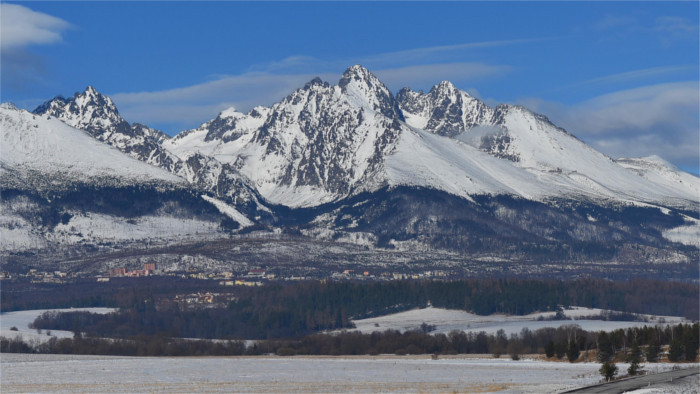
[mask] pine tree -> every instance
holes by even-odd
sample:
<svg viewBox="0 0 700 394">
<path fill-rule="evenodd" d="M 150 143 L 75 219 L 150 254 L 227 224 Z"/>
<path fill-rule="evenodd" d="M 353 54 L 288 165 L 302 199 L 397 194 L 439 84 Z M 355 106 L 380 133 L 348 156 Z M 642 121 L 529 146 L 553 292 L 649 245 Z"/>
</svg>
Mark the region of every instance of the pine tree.
<svg viewBox="0 0 700 394">
<path fill-rule="evenodd" d="M 674 338 L 670 343 L 669 348 L 668 359 L 672 362 L 676 362 L 680 360 L 682 355 L 682 351 L 681 342 L 678 340 Z"/>
<path fill-rule="evenodd" d="M 641 361 L 641 351 L 636 341 L 637 340 L 633 340 L 630 346 L 630 351 L 628 356 L 628 360 L 630 363 L 628 370 L 629 375 L 634 376 L 642 373 L 643 372 L 642 368 L 644 367 L 639 365 Z"/>
<path fill-rule="evenodd" d="M 606 332 L 600 332 L 598 339 L 598 344 L 597 355 L 598 361 L 603 362 L 610 361 L 614 355 L 614 351 L 613 344 L 610 338 Z"/>
<path fill-rule="evenodd" d="M 572 363 L 578 359 L 580 354 L 579 348 L 577 342 L 573 339 L 569 340 L 569 344 L 567 352 L 567 357 L 569 362 Z"/>
<path fill-rule="evenodd" d="M 683 341 L 684 360 L 693 362 L 696 360 L 698 353 L 698 348 L 700 345 L 699 340 L 698 325 L 697 323 L 693 325 L 686 325 L 684 328 L 682 343 Z"/>
<path fill-rule="evenodd" d="M 555 345 L 555 354 L 558 359 L 562 359 L 566 353 L 568 346 L 566 340 L 558 341 Z"/>
<path fill-rule="evenodd" d="M 555 352 L 555 346 L 554 342 L 550 339 L 546 345 L 545 348 L 545 353 L 548 359 L 554 356 Z"/>
<path fill-rule="evenodd" d="M 608 381 L 612 380 L 617 373 L 618 369 L 614 362 L 605 361 L 602 365 L 599 371 L 603 377 L 605 377 L 606 381 Z"/>
<path fill-rule="evenodd" d="M 660 347 L 656 339 L 651 339 L 646 350 L 646 354 L 645 354 L 647 362 L 657 362 L 660 351 Z"/>
</svg>

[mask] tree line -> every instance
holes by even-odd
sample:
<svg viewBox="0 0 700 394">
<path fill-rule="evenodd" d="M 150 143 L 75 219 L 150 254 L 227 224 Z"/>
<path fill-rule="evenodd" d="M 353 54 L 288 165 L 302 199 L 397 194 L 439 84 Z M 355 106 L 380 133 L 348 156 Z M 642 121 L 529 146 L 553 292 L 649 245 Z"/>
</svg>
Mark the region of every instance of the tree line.
<svg viewBox="0 0 700 394">
<path fill-rule="evenodd" d="M 430 333 L 431 327 L 425 324 L 420 329 L 402 332 L 396 330 L 368 333 L 345 331 L 334 333 L 317 333 L 297 339 L 279 339 L 256 341 L 246 346 L 246 342 L 239 340 L 190 340 L 159 335 L 141 335 L 120 339 L 90 338 L 78 334 L 73 338 L 52 338 L 44 342 L 34 341 L 27 342 L 18 337 L 11 339 L 0 337 L 0 352 L 112 355 L 136 356 L 227 356 L 276 354 L 282 356 L 303 355 L 322 355 L 435 354 L 491 354 L 495 357 L 507 355 L 516 361 L 523 354 L 545 354 L 548 358 L 573 362 L 593 359 L 613 366 L 616 361 L 631 362 L 632 375 L 642 370 L 641 362 L 655 363 L 666 359 L 671 362 L 696 361 L 698 356 L 700 325 L 696 323 L 663 326 L 646 326 L 639 328 L 620 329 L 610 332 L 598 332 L 586 331 L 575 325 L 539 329 L 534 332 L 524 328 L 519 334 L 506 335 L 503 329 L 494 334 L 454 331 L 447 333 Z"/>
<path fill-rule="evenodd" d="M 34 322 L 35 328 L 67 330 L 97 337 L 124 338 L 142 335 L 162 335 L 170 337 L 236 339 L 256 339 L 299 338 L 319 331 L 352 328 L 352 320 L 386 314 L 431 304 L 436 307 L 463 310 L 483 315 L 498 313 L 521 315 L 539 311 L 555 311 L 561 306 L 571 305 L 618 310 L 628 312 L 667 315 L 681 315 L 697 320 L 698 288 L 690 284 L 655 281 L 612 282 L 590 279 L 567 281 L 516 279 L 490 279 L 484 280 L 435 281 L 336 282 L 312 281 L 289 284 L 276 283 L 256 288 L 235 288 L 236 299 L 225 308 L 184 309 L 171 302 L 163 302 L 177 289 L 166 287 L 167 291 L 147 287 L 128 289 L 118 294 L 103 295 L 101 300 L 114 300 L 109 304 L 121 306 L 120 312 L 102 315 L 84 312 L 50 313 L 43 315 Z"/>
</svg>

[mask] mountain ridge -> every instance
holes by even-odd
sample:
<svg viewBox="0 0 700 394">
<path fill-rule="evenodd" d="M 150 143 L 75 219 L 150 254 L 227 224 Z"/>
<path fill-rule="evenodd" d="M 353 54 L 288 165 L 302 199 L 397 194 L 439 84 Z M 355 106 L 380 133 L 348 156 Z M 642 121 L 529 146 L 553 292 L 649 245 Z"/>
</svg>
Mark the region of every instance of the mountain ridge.
<svg viewBox="0 0 700 394">
<path fill-rule="evenodd" d="M 697 247 L 678 244 L 687 228 L 698 224 L 697 205 L 700 180 L 656 158 L 613 160 L 552 123 L 545 117 L 518 106 L 502 105 L 492 108 L 444 80 L 425 94 L 405 88 L 394 95 L 368 69 L 352 65 L 335 86 L 316 77 L 269 107 L 258 106 L 244 114 L 230 107 L 202 125 L 167 139 L 144 125 L 126 123 L 110 100 L 91 87 L 69 99 L 55 99 L 37 108 L 32 116 L 73 123 L 97 143 L 111 145 L 122 153 L 162 169 L 191 188 L 186 195 L 188 215 L 207 219 L 193 227 L 200 236 L 224 237 L 233 233 L 288 234 L 310 242 L 331 242 L 345 249 L 394 250 L 407 254 L 446 253 L 451 261 L 514 261 L 534 264 L 535 259 L 581 264 L 586 261 L 686 264 L 698 255 Z M 56 211 L 75 216 L 60 231 L 93 223 L 70 204 Z M 215 251 L 208 258 L 223 264 L 238 254 L 221 250 L 218 242 Z M 143 219 L 163 234 L 168 233 L 155 224 L 164 210 L 148 210 L 155 218 Z M 30 231 L 56 240 L 53 230 L 42 227 Z M 158 197 L 164 207 L 174 203 L 175 194 Z M 2 161 L 4 171 L 14 175 L 13 163 Z M 24 129 L 12 126 L 7 131 L 21 136 Z M 20 223 L 16 215 L 6 223 Z M 672 241 L 664 234 L 678 233 Z M 166 156 L 170 161 L 153 159 Z"/>
</svg>

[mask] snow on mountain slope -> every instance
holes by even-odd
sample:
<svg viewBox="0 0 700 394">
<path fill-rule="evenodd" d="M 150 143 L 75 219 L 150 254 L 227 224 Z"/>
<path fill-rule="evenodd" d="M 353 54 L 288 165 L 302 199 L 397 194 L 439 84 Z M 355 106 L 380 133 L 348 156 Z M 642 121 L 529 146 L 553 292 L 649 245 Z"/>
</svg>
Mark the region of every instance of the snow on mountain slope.
<svg viewBox="0 0 700 394">
<path fill-rule="evenodd" d="M 579 195 L 628 202 L 645 202 L 687 207 L 689 203 L 698 200 L 697 184 L 687 180 L 678 184 L 651 175 L 642 177 L 582 142 L 562 129 L 555 126 L 545 117 L 518 106 L 504 105 L 491 109 L 478 100 L 455 88 L 450 83 L 444 82 L 431 89 L 430 93 L 424 94 L 404 88 L 397 97 L 408 123 L 415 127 L 421 127 L 434 134 L 452 136 L 498 158 L 508 160 L 514 165 L 559 188 L 567 195 Z"/>
<path fill-rule="evenodd" d="M 253 183 L 262 196 L 273 203 L 296 207 L 317 205 L 342 198 L 359 191 L 375 189 L 385 181 L 381 175 L 385 156 L 390 152 L 401 128 L 406 128 L 398 119 L 398 108 L 387 88 L 364 68 L 355 66 L 346 70 L 338 86 L 332 86 L 316 78 L 270 108 L 258 108 L 245 115 L 231 111 L 222 113 L 213 121 L 168 142 L 165 146 L 182 158 L 194 152 L 210 155 L 220 161 L 234 166 Z"/>
<path fill-rule="evenodd" d="M 55 117 L 38 115 L 3 104 L 0 108 L 0 188 L 2 192 L 0 215 L 0 245 L 3 251 L 41 249 L 51 245 L 55 246 L 97 244 L 108 242 L 129 242 L 146 239 L 163 241 L 190 239 L 221 235 L 221 216 L 216 210 L 213 203 L 199 197 L 185 180 L 163 169 L 137 160 L 77 129 L 70 127 Z M 234 219 L 245 226 L 251 222 L 237 215 Z"/>
<path fill-rule="evenodd" d="M 181 158 L 186 158 L 195 153 L 213 156 L 220 145 L 224 144 L 240 148 L 242 144 L 249 142 L 252 133 L 263 125 L 270 110 L 269 108 L 258 106 L 245 115 L 231 107 L 223 111 L 214 119 L 203 124 L 199 128 L 182 132 L 173 138 L 162 143 L 165 148 L 175 153 Z"/>
<path fill-rule="evenodd" d="M 123 184 L 162 182 L 173 184 L 185 184 L 182 179 L 163 170 L 127 156 L 121 152 L 96 140 L 84 132 L 71 127 L 51 116 L 41 116 L 3 104 L 0 108 L 0 157 L 3 173 L 12 172 L 13 175 L 27 176 L 37 174 L 51 179 L 51 183 L 65 181 L 88 182 L 91 177 Z"/>
<path fill-rule="evenodd" d="M 641 176 L 657 185 L 662 185 L 669 193 L 684 194 L 689 190 L 694 194 L 696 202 L 700 201 L 700 178 L 677 168 L 672 164 L 658 156 L 654 155 L 649 157 L 639 158 L 624 158 L 616 159 L 617 163 L 626 168 L 635 172 Z"/>
<path fill-rule="evenodd" d="M 266 208 L 258 201 L 252 188 L 236 169 L 227 164 L 222 164 L 210 156 L 202 156 L 201 151 L 209 153 L 204 146 L 199 146 L 186 152 L 180 152 L 181 157 L 170 152 L 168 148 L 172 146 L 168 136 L 159 131 L 137 123 L 130 125 L 122 118 L 112 100 L 96 91 L 93 87 L 88 87 L 83 93 L 76 93 L 74 97 L 67 99 L 59 96 L 38 107 L 34 113 L 54 116 L 71 126 L 87 132 L 98 140 L 112 146 L 129 155 L 146 163 L 163 168 L 204 190 L 237 205 L 244 205 L 253 210 Z M 215 130 L 221 130 L 223 126 L 232 127 L 238 122 L 245 126 L 234 111 L 223 111 L 222 116 L 206 124 Z M 216 134 L 202 137 L 206 141 L 231 140 L 232 136 Z M 181 138 L 187 138 L 189 133 L 181 133 Z M 196 132 L 189 137 L 197 136 Z"/>
<path fill-rule="evenodd" d="M 464 143 L 416 129 L 402 133 L 395 152 L 386 158 L 387 177 L 390 185 L 405 185 L 429 187 L 467 198 L 471 195 L 480 194 L 509 194 L 521 196 L 530 199 L 541 199 L 548 196 L 557 196 L 573 190 L 566 185 L 558 185 L 546 182 L 508 162 L 495 158 Z"/>
<path fill-rule="evenodd" d="M 104 142 L 137 159 L 172 171 L 177 168 L 179 164 L 177 158 L 160 145 L 170 137 L 159 131 L 137 123 L 131 125 L 122 118 L 112 100 L 108 97 L 101 94 L 92 86 L 88 86 L 84 92 L 79 92 L 69 99 L 59 96 L 37 107 L 33 112 L 39 115 L 49 115 L 57 118 L 70 126 L 87 132 L 99 140 Z"/>
<path fill-rule="evenodd" d="M 510 194 L 537 200 L 554 197 L 575 198 L 584 197 L 607 201 L 638 202 L 684 206 L 697 197 L 684 186 L 677 187 L 641 177 L 552 124 L 545 118 L 521 107 L 502 105 L 493 109 L 447 82 L 436 85 L 427 95 L 403 88 L 395 98 L 377 78 L 361 66 L 347 68 L 336 87 L 315 79 L 270 108 L 258 107 L 246 115 L 231 109 L 223 112 L 215 119 L 165 142 L 164 146 L 184 160 L 194 154 L 209 156 L 240 171 L 268 201 L 293 207 L 314 206 L 389 185 L 407 185 L 428 187 L 465 197 L 476 194 Z"/>
<path fill-rule="evenodd" d="M 170 139 L 142 125 L 129 126 L 120 116 L 110 99 L 90 88 L 70 99 L 57 98 L 39 107 L 35 112 L 52 114 L 139 159 L 163 167 L 229 203 L 262 206 L 257 199 L 258 194 L 271 203 L 295 207 L 315 206 L 386 186 L 408 185 L 433 188 L 468 198 L 475 194 L 510 194 L 541 201 L 551 197 L 579 198 L 688 207 L 697 201 L 699 187 L 693 176 L 670 170 L 635 170 L 600 153 L 553 124 L 545 117 L 516 106 L 504 105 L 491 108 L 445 80 L 425 94 L 404 88 L 394 97 L 385 85 L 362 66 L 353 66 L 347 69 L 335 87 L 316 78 L 271 107 L 257 107 L 244 115 L 231 107 L 197 129 L 186 131 Z"/>
<path fill-rule="evenodd" d="M 254 223 L 234 208 L 224 202 L 209 196 L 203 195 L 202 194 L 202 198 L 214 205 L 221 213 L 225 215 L 239 223 L 242 228 L 251 226 Z"/>
<path fill-rule="evenodd" d="M 507 130 L 510 142 L 505 150 L 507 154 L 517 157 L 516 165 L 534 173 L 548 172 L 558 174 L 563 178 L 572 181 L 580 187 L 582 192 L 620 200 L 625 200 L 681 205 L 696 198 L 691 191 L 682 189 L 670 190 L 666 186 L 650 182 L 625 168 L 566 132 L 550 123 L 546 118 L 535 114 L 521 107 L 501 106 L 496 111 L 496 122 Z"/>
</svg>

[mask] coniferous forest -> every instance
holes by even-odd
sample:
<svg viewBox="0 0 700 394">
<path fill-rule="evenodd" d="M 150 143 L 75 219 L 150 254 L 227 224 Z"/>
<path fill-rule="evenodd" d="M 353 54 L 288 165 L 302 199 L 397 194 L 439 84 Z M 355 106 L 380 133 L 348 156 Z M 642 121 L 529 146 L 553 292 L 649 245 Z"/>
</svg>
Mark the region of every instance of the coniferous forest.
<svg viewBox="0 0 700 394">
<path fill-rule="evenodd" d="M 601 361 L 624 359 L 634 343 L 649 363 L 665 357 L 672 361 L 695 360 L 698 347 L 698 324 L 670 326 L 659 325 L 612 332 L 587 332 L 575 325 L 532 331 L 524 330 L 516 335 L 455 332 L 430 333 L 435 328 L 425 323 L 420 330 L 407 332 L 389 331 L 366 334 L 344 330 L 353 328 L 352 320 L 382 315 L 424 306 L 462 310 L 482 315 L 497 313 L 520 315 L 577 306 L 614 310 L 620 312 L 604 317 L 610 320 L 635 318 L 636 314 L 673 315 L 698 320 L 698 287 L 690 283 L 644 280 L 615 282 L 598 279 L 583 279 L 568 281 L 528 279 L 491 279 L 448 281 L 423 281 L 343 282 L 321 281 L 268 284 L 262 287 L 212 287 L 207 290 L 227 291 L 225 304 L 188 308 L 173 300 L 182 292 L 202 290 L 201 285 L 212 281 L 172 281 L 146 278 L 142 281 L 116 281 L 107 285 L 83 282 L 73 289 L 48 285 L 27 291 L 6 286 L 2 289 L 3 310 L 92 306 L 118 307 L 116 313 L 100 314 L 85 312 L 45 313 L 34 321 L 33 328 L 40 330 L 65 330 L 74 332 L 74 339 L 53 339 L 41 344 L 28 344 L 19 339 L 3 339 L 0 351 L 81 354 L 157 355 L 239 355 L 250 354 L 309 355 L 467 353 L 489 353 L 514 357 L 524 353 L 543 353 L 550 357 L 575 360 L 593 351 Z M 256 340 L 252 346 L 244 346 L 244 340 Z"/>
</svg>

